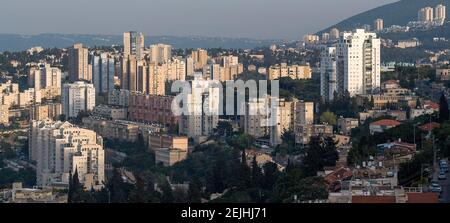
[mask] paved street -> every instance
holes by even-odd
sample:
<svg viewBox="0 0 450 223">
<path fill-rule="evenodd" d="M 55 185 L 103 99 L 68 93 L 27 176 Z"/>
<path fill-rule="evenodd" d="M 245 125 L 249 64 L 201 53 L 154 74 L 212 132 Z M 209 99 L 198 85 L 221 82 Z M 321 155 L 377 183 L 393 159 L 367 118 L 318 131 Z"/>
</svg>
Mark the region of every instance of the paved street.
<svg viewBox="0 0 450 223">
<path fill-rule="evenodd" d="M 447 178 L 448 179 L 439 181 L 440 186 L 441 185 L 442 189 L 441 198 L 440 196 L 440 201 L 443 203 L 450 203 L 450 177 L 448 173 L 447 174 Z"/>
<path fill-rule="evenodd" d="M 440 197 L 440 201 L 443 203 L 450 203 L 450 172 L 445 175 L 447 175 L 447 179 L 445 180 L 440 180 L 439 183 L 440 184 L 442 188 L 442 192 Z"/>
</svg>

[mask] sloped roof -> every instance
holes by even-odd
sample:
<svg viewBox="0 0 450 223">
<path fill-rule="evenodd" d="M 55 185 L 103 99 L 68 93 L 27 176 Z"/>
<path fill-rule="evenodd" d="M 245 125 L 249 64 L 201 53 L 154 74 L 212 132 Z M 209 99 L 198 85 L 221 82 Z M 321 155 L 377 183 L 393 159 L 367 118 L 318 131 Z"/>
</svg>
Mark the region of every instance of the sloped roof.
<svg viewBox="0 0 450 223">
<path fill-rule="evenodd" d="M 383 120 L 376 121 L 371 123 L 370 125 L 385 126 L 397 126 L 401 124 L 401 122 L 395 120 L 387 119 L 381 119 Z"/>
<path fill-rule="evenodd" d="M 435 122 L 430 122 L 432 123 L 428 123 L 420 126 L 418 128 L 423 131 L 431 131 L 435 129 L 436 128 L 440 128 L 440 124 Z"/>
<path fill-rule="evenodd" d="M 408 197 L 407 203 L 438 203 L 439 200 L 438 195 L 437 193 L 429 192 L 425 193 L 407 193 L 407 197 Z"/>
<path fill-rule="evenodd" d="M 396 203 L 396 197 L 394 196 L 352 196 L 352 203 Z"/>
</svg>

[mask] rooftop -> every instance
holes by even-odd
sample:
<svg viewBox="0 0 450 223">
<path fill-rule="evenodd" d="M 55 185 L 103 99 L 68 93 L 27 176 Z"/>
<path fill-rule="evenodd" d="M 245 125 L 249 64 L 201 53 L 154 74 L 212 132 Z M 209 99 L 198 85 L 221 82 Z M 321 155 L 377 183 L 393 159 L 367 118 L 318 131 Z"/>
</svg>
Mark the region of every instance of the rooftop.
<svg viewBox="0 0 450 223">
<path fill-rule="evenodd" d="M 371 123 L 370 125 L 383 126 L 397 126 L 401 124 L 401 122 L 395 120 L 387 119 L 381 119 L 383 120 L 376 121 Z"/>
<path fill-rule="evenodd" d="M 431 131 L 437 128 L 440 128 L 440 124 L 435 122 L 430 122 L 432 123 L 428 123 L 420 126 L 418 128 L 423 131 Z"/>
</svg>

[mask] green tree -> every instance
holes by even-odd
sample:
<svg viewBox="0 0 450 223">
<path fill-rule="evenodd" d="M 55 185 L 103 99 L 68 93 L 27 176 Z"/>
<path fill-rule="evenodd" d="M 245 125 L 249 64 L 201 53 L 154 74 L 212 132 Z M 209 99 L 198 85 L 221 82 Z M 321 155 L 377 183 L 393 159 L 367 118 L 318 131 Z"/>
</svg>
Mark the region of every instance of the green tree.
<svg viewBox="0 0 450 223">
<path fill-rule="evenodd" d="M 256 156 L 254 156 L 252 161 L 251 174 L 251 183 L 253 187 L 257 187 L 261 186 L 263 178 L 262 171 L 260 167 L 258 165 L 256 158 Z"/>
<path fill-rule="evenodd" d="M 86 195 L 84 190 L 84 186 L 80 183 L 78 173 L 76 168 L 74 175 L 72 177 L 70 174 L 69 182 L 68 199 L 68 203 L 77 203 L 86 202 Z"/>
<path fill-rule="evenodd" d="M 202 186 L 200 181 L 198 178 L 194 178 L 189 184 L 188 197 L 188 201 L 191 203 L 199 203 L 201 202 L 202 192 Z"/>
<path fill-rule="evenodd" d="M 272 162 L 270 162 L 265 164 L 264 163 L 263 170 L 263 180 L 262 187 L 266 190 L 273 191 L 278 177 L 280 173 L 276 164 Z"/>
<path fill-rule="evenodd" d="M 322 137 L 312 137 L 306 149 L 304 160 L 303 158 L 302 168 L 305 174 L 309 176 L 315 176 L 317 171 L 323 170 L 324 166 L 335 166 L 336 162 L 339 158 L 336 149 L 336 144 L 333 138 L 329 137 L 324 138 Z"/>
<path fill-rule="evenodd" d="M 175 201 L 172 188 L 168 182 L 167 182 L 163 184 L 161 188 L 162 192 L 161 201 L 163 203 L 173 203 Z"/>
<path fill-rule="evenodd" d="M 112 203 L 124 203 L 129 202 L 129 195 L 133 187 L 133 186 L 123 181 L 123 180 L 119 171 L 120 170 L 115 170 L 112 176 L 107 185 L 109 192 L 110 199 Z"/>
<path fill-rule="evenodd" d="M 238 174 L 239 178 L 239 181 L 238 188 L 243 189 L 245 189 L 249 187 L 251 182 L 251 170 L 249 166 L 248 167 L 247 162 L 245 150 L 242 150 L 241 153 L 241 165 L 240 170 Z"/>
<path fill-rule="evenodd" d="M 440 122 L 442 123 L 448 120 L 450 115 L 449 110 L 447 99 L 443 93 L 440 98 L 439 116 Z"/>
<path fill-rule="evenodd" d="M 290 171 L 286 171 L 281 174 L 277 181 L 275 186 L 276 194 L 275 200 L 281 202 L 295 202 L 294 197 L 297 197 L 297 201 L 303 201 L 321 199 L 326 199 L 328 195 L 328 190 L 323 178 L 319 177 L 305 177 L 302 171 L 297 167 L 293 167 Z"/>
<path fill-rule="evenodd" d="M 333 126 L 337 124 L 337 119 L 336 115 L 332 112 L 328 111 L 324 112 L 323 112 L 320 117 L 320 123 L 326 124 L 333 125 Z"/>
<path fill-rule="evenodd" d="M 216 128 L 214 130 L 217 134 L 225 136 L 228 136 L 232 135 L 233 131 L 233 129 L 230 123 L 225 121 L 219 121 Z"/>
</svg>

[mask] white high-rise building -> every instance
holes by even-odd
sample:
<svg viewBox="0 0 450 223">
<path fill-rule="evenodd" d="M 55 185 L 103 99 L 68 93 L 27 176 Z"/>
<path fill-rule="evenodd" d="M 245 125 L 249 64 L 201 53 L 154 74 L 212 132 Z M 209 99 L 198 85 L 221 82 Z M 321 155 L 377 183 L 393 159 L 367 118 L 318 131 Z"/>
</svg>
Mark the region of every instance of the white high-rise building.
<svg viewBox="0 0 450 223">
<path fill-rule="evenodd" d="M 56 67 L 52 67 L 48 64 L 44 63 L 46 64 L 41 64 L 37 66 L 30 68 L 28 82 L 29 86 L 33 88 L 36 93 L 41 95 L 42 98 L 51 99 L 61 95 L 61 70 Z"/>
<path fill-rule="evenodd" d="M 95 89 L 93 84 L 89 84 L 81 81 L 79 81 L 72 84 L 64 84 L 62 92 L 62 106 L 63 114 L 68 118 L 77 117 L 80 111 L 88 111 L 92 110 L 95 106 Z"/>
<path fill-rule="evenodd" d="M 433 8 L 429 7 L 424 7 L 426 8 L 421 8 L 418 12 L 418 21 L 423 22 L 432 22 L 434 19 L 433 12 Z"/>
<path fill-rule="evenodd" d="M 114 59 L 107 53 L 102 53 L 101 55 L 93 55 L 91 65 L 92 63 L 92 81 L 96 90 L 96 93 L 107 93 L 114 89 L 114 78 L 115 70 Z"/>
<path fill-rule="evenodd" d="M 446 6 L 441 4 L 440 4 L 435 7 L 435 21 L 441 24 L 443 24 L 445 22 L 446 16 Z"/>
<path fill-rule="evenodd" d="M 172 57 L 172 47 L 171 45 L 161 44 L 156 44 L 154 45 L 150 45 L 149 50 L 150 58 L 150 62 L 163 63 L 168 62 Z"/>
<path fill-rule="evenodd" d="M 363 29 L 358 29 L 354 32 L 344 32 L 341 36 L 336 48 L 337 62 L 337 93 L 348 91 L 351 96 L 362 94 L 369 94 L 379 89 L 380 85 L 380 40 L 375 33 L 367 32 Z"/>
<path fill-rule="evenodd" d="M 375 20 L 374 23 L 374 31 L 379 32 L 381 32 L 384 28 L 384 20 L 380 18 L 379 18 Z"/>
<path fill-rule="evenodd" d="M 79 128 L 67 122 L 56 122 L 49 120 L 43 121 L 32 121 L 29 138 L 29 151 L 30 159 L 36 161 L 37 186 L 44 187 L 60 186 L 69 184 L 70 176 L 77 172 L 80 181 L 86 190 L 90 190 L 92 188 L 97 190 L 103 188 L 105 179 L 104 168 L 105 162 L 103 144 L 102 138 L 93 131 L 85 129 Z"/>
<path fill-rule="evenodd" d="M 181 116 L 179 125 L 180 133 L 192 138 L 202 136 L 208 136 L 212 134 L 218 123 L 219 119 L 220 92 L 220 88 L 211 87 L 211 81 L 201 79 L 202 73 L 195 73 L 196 78 L 192 82 L 192 92 L 187 97 L 187 102 L 182 106 L 187 106 L 187 111 L 188 113 Z"/>
<path fill-rule="evenodd" d="M 320 70 L 321 96 L 326 100 L 333 100 L 334 92 L 337 91 L 337 68 L 336 51 L 336 47 L 329 47 L 322 51 L 321 55 Z"/>
</svg>

